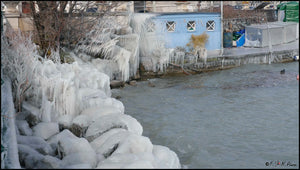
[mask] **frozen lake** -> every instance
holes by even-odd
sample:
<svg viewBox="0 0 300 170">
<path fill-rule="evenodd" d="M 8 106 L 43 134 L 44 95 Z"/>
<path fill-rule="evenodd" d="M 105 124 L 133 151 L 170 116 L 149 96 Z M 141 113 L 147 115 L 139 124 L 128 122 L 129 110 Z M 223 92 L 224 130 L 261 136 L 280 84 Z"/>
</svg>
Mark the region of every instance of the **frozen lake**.
<svg viewBox="0 0 300 170">
<path fill-rule="evenodd" d="M 295 79 L 299 71 L 299 62 L 265 65 L 246 65 L 236 68 L 190 76 L 170 77 L 162 79 L 154 79 L 150 80 L 156 87 L 149 87 L 147 81 L 137 83 L 137 86 L 127 86 L 122 89 L 112 89 L 113 96 L 119 96 L 125 107 L 125 113 L 130 115 L 137 119 L 143 127 L 143 135 L 149 137 L 153 144 L 164 145 L 177 153 L 183 168 L 299 168 L 299 81 Z M 281 69 L 285 69 L 285 74 L 280 74 Z"/>
</svg>

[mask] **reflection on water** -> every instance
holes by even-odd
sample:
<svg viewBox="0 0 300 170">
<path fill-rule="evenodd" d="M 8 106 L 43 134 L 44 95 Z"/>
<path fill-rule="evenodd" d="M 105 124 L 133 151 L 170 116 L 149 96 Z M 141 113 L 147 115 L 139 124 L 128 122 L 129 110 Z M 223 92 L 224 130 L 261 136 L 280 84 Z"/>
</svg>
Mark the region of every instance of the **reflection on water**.
<svg viewBox="0 0 300 170">
<path fill-rule="evenodd" d="M 142 125 L 144 130 L 143 135 L 149 137 L 153 144 L 166 146 L 176 152 L 184 168 L 298 168 L 299 152 L 299 81 L 295 79 L 299 71 L 299 62 L 265 65 L 248 65 L 232 69 L 189 76 L 170 77 L 162 79 L 154 79 L 150 80 L 156 87 L 149 87 L 147 81 L 138 83 L 137 87 L 127 86 L 123 89 L 113 89 L 113 95 L 119 95 L 125 107 L 125 112 L 138 120 Z M 289 161 L 297 166 L 273 166 L 276 164 L 269 164 L 273 161 Z M 285 69 L 285 74 L 280 74 L 281 69 Z M 265 165 L 267 161 L 269 166 Z"/>
</svg>

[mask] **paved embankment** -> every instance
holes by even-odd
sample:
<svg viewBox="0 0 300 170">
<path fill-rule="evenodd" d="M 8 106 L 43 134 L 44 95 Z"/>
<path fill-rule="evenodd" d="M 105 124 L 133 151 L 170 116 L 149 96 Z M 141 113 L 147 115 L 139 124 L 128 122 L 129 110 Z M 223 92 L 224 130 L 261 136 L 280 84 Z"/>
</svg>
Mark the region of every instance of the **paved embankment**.
<svg viewBox="0 0 300 170">
<path fill-rule="evenodd" d="M 159 72 L 157 73 L 142 71 L 140 73 L 142 79 L 161 76 L 177 74 L 185 74 L 189 73 L 193 74 L 198 73 L 226 69 L 236 67 L 246 64 L 268 64 L 282 62 L 289 62 L 293 61 L 293 57 L 299 54 L 299 40 L 285 44 L 278 45 L 274 46 L 270 49 L 269 47 L 259 48 L 244 47 L 232 48 L 226 48 L 223 50 L 223 54 L 218 55 L 214 56 L 208 56 L 206 62 L 201 61 L 196 63 L 188 63 L 181 66 L 170 64 L 168 68 L 166 73 Z"/>
</svg>

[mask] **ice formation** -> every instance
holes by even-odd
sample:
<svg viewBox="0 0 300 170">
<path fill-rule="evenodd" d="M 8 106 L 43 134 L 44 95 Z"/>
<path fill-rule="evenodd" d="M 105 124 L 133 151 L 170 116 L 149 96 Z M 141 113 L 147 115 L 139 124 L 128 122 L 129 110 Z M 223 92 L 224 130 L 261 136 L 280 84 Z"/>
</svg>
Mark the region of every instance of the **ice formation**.
<svg viewBox="0 0 300 170">
<path fill-rule="evenodd" d="M 157 15 L 155 14 L 147 14 L 137 13 L 130 16 L 132 17 L 131 22 L 130 24 L 133 29 L 133 32 L 139 35 L 139 54 L 141 62 L 144 66 L 147 71 L 153 71 L 155 72 L 160 70 L 163 71 L 169 63 L 170 51 L 170 49 L 166 49 L 164 45 L 164 41 L 160 39 L 156 36 L 155 32 L 148 32 L 148 28 L 147 27 L 149 22 L 151 22 L 151 18 L 155 17 Z"/>
<path fill-rule="evenodd" d="M 197 63 L 197 59 L 199 58 L 206 62 L 207 52 L 205 48 L 203 49 L 197 50 L 197 54 L 193 54 L 187 55 L 184 47 L 166 48 L 165 44 L 166 42 L 163 37 L 159 35 L 154 31 L 149 31 L 148 27 L 157 14 L 143 13 L 136 13 L 131 15 L 131 21 L 130 25 L 133 29 L 133 33 L 139 35 L 139 50 L 140 62 L 144 67 L 146 71 L 159 72 L 157 71 L 165 72 L 167 67 L 170 63 L 182 66 L 184 65 L 186 58 L 189 63 Z"/>
<path fill-rule="evenodd" d="M 155 155 L 157 151 L 155 149 L 149 138 L 142 136 L 143 128 L 137 120 L 128 115 L 124 115 L 124 105 L 119 101 L 110 97 L 109 77 L 95 69 L 91 63 L 90 67 L 81 62 L 75 62 L 71 64 L 55 64 L 50 60 L 44 62 L 37 66 L 36 75 L 32 85 L 31 92 L 35 94 L 27 94 L 27 99 L 23 104 L 24 109 L 34 113 L 41 122 L 31 128 L 33 136 L 28 136 L 28 139 L 18 135 L 20 143 L 19 147 L 22 159 L 28 163 L 21 163 L 27 167 L 25 168 L 46 166 L 62 168 L 74 167 L 76 165 L 86 168 L 107 167 L 113 167 L 134 168 L 139 167 L 158 168 L 162 167 L 171 168 L 176 168 L 180 167 L 178 157 L 170 159 L 177 159 L 178 164 L 165 164 L 166 161 L 170 155 L 165 155 L 158 159 Z M 77 124 L 87 127 L 84 137 L 78 137 L 68 130 L 59 131 L 58 122 L 65 122 L 66 125 Z M 133 155 L 128 158 L 132 161 L 119 163 L 112 161 L 120 155 L 128 155 Z M 59 161 L 55 161 L 57 157 L 49 157 L 53 154 L 53 150 L 58 150 Z M 24 131 L 28 130 L 28 125 L 23 125 L 19 122 L 20 129 Z M 141 155 L 149 155 L 137 160 L 136 154 Z M 64 75 L 63 70 L 68 72 Z M 36 146 L 31 146 L 36 142 Z M 66 104 L 69 107 L 65 108 Z M 42 145 L 45 148 L 41 149 Z M 70 93 L 67 92 L 71 89 Z"/>
<path fill-rule="evenodd" d="M 138 59 L 137 51 L 135 47 L 138 41 L 135 35 L 130 36 L 131 44 L 130 49 L 121 41 L 127 37 L 121 36 L 117 36 L 115 33 L 117 29 L 120 29 L 119 24 L 116 23 L 114 19 L 110 18 L 105 18 L 101 20 L 100 19 L 98 24 L 96 24 L 94 29 L 86 35 L 87 38 L 79 43 L 76 49 L 77 53 L 81 53 L 80 55 L 86 56 L 87 55 L 97 56 L 102 59 L 110 61 L 110 64 L 116 63 L 118 67 L 117 73 L 121 72 L 121 80 L 125 81 L 129 80 L 130 72 L 130 63 L 134 62 Z M 100 63 L 98 63 L 98 66 L 101 71 L 105 71 L 110 77 L 112 80 L 114 77 L 113 73 L 116 73 L 115 70 L 110 70 L 114 68 L 110 68 L 102 69 L 106 67 Z M 135 74 L 136 70 L 131 74 L 131 75 Z M 126 48 L 122 47 L 126 46 Z"/>
</svg>

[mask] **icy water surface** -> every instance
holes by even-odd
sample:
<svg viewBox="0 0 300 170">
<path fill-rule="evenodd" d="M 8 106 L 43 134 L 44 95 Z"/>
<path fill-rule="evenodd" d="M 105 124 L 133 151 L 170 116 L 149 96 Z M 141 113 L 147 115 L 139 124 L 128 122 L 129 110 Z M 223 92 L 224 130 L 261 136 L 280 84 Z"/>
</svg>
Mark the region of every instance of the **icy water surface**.
<svg viewBox="0 0 300 170">
<path fill-rule="evenodd" d="M 295 79 L 299 71 L 299 62 L 265 65 L 247 65 L 227 70 L 205 73 L 197 75 L 177 77 L 170 77 L 162 79 L 151 79 L 155 87 L 148 86 L 148 82 L 138 82 L 138 86 L 127 86 L 122 89 L 113 89 L 113 96 L 119 95 L 125 107 L 125 112 L 138 120 L 143 126 L 143 135 L 149 137 L 153 144 L 166 146 L 177 153 L 183 168 L 299 168 L 299 81 Z M 281 69 L 285 69 L 285 74 L 280 74 Z"/>
</svg>

